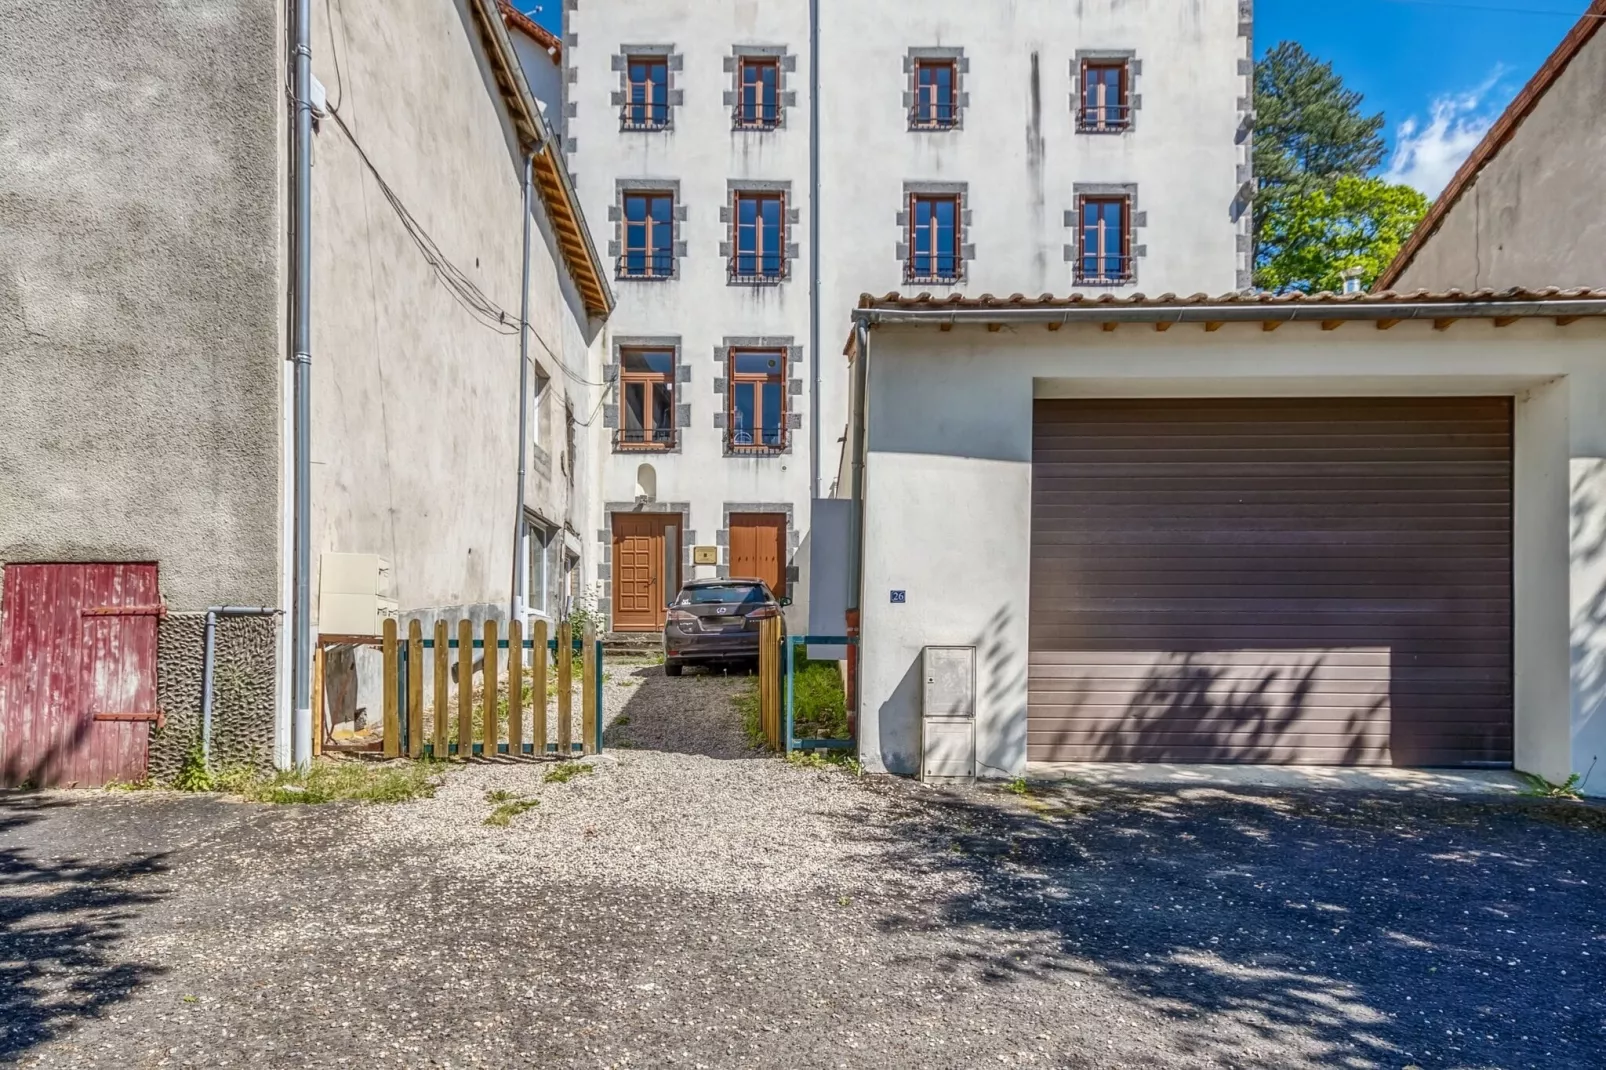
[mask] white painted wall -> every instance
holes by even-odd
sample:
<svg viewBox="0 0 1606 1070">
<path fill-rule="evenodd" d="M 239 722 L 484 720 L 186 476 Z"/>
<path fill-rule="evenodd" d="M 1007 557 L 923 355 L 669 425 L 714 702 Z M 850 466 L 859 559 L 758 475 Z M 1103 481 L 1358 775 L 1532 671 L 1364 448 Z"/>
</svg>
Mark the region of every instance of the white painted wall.
<svg viewBox="0 0 1606 1070">
<path fill-rule="evenodd" d="M 924 645 L 978 646 L 978 764 L 983 775 L 1014 776 L 1025 768 L 1027 622 L 1029 605 L 1032 402 L 1036 397 L 1123 396 L 1348 396 L 1418 394 L 1508 394 L 1516 397 L 1515 616 L 1517 766 L 1558 781 L 1606 756 L 1606 326 L 1586 320 L 1565 328 L 1537 319 L 1497 330 L 1490 322 L 1462 321 L 1441 334 L 1426 323 L 1405 323 L 1384 334 L 1363 323 L 1324 333 L 1317 324 L 1290 324 L 1269 335 L 1256 324 L 1228 326 L 1213 334 L 1185 325 L 1162 334 L 1132 325 L 1107 334 L 1096 326 L 1017 330 L 876 328 L 871 340 L 860 710 L 861 758 L 871 771 L 913 772 L 918 730 L 918 658 Z M 1606 794 L 1606 769 L 1596 768 L 1587 785 L 1591 793 Z M 891 590 L 907 591 L 907 604 L 891 604 Z"/>
<path fill-rule="evenodd" d="M 654 458 L 661 502 L 686 503 L 697 543 L 713 544 L 727 502 L 789 502 L 799 529 L 806 528 L 810 487 L 810 357 L 819 356 L 820 494 L 831 495 L 847 413 L 848 379 L 840 351 L 847 315 L 861 293 L 931 289 L 904 286 L 899 249 L 905 182 L 964 182 L 971 221 L 962 242 L 977 248 L 960 289 L 972 293 L 1067 293 L 1074 288 L 1064 249 L 1076 232 L 1065 224 L 1079 184 L 1133 183 L 1146 224 L 1135 238 L 1145 249 L 1135 284 L 1115 292 L 1225 292 L 1248 283 L 1240 243 L 1248 219 L 1234 219 L 1233 198 L 1248 175 L 1248 145 L 1237 135 L 1248 97 L 1250 43 L 1237 0 L 1014 0 L 1006 4 L 953 0 L 891 5 L 849 0 L 821 0 L 821 338 L 809 351 L 809 4 L 802 0 L 588 0 L 566 9 L 567 149 L 596 245 L 603 251 L 617 238 L 608 210 L 617 206 L 620 179 L 677 180 L 687 214 L 679 237 L 687 245 L 679 280 L 615 283 L 620 303 L 610 327 L 616 338 L 678 336 L 691 374 L 679 400 L 692 406 L 680 453 Z M 788 457 L 727 459 L 714 418 L 724 400 L 714 389 L 717 344 L 734 336 L 789 337 L 805 349 L 793 411 L 804 416 Z M 787 239 L 800 247 L 790 281 L 779 288 L 731 287 L 718 245 L 729 238 L 719 215 L 732 179 L 790 182 L 789 205 L 802 210 Z M 1076 134 L 1072 99 L 1078 50 L 1130 50 L 1142 68 L 1135 87 L 1141 102 L 1132 131 L 1115 136 Z M 735 45 L 783 45 L 797 60 L 783 87 L 797 96 L 781 131 L 733 132 L 725 94 L 734 87 L 727 65 Z M 684 95 L 670 132 L 621 132 L 615 96 L 622 81 L 613 61 L 632 46 L 673 46 L 672 89 Z M 961 129 L 935 133 L 908 130 L 906 59 L 911 48 L 961 47 L 966 67 L 959 90 L 969 96 Z M 603 500 L 622 503 L 632 498 L 640 455 L 621 454 L 605 465 Z"/>
</svg>

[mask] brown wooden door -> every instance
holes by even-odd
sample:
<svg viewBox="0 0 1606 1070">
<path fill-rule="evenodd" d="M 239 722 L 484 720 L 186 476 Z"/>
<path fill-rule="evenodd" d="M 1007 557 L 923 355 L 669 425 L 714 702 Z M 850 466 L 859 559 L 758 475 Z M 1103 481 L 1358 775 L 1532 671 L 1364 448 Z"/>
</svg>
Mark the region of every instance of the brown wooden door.
<svg viewBox="0 0 1606 1070">
<path fill-rule="evenodd" d="M 0 616 L 0 786 L 17 784 L 98 786 L 114 780 L 133 781 L 145 776 L 151 721 L 132 718 L 156 714 L 157 613 L 160 600 L 155 564 L 110 564 L 6 565 Z"/>
<path fill-rule="evenodd" d="M 730 576 L 734 578 L 763 580 L 777 597 L 785 596 L 786 556 L 785 548 L 786 520 L 785 514 L 734 514 L 730 515 Z"/>
<path fill-rule="evenodd" d="M 1041 401 L 1035 404 L 1028 759 L 1452 766 L 1510 762 L 1513 746 L 1512 583 L 1512 405 L 1509 398 L 1286 399 Z"/>
<path fill-rule="evenodd" d="M 678 591 L 679 519 L 659 513 L 615 515 L 613 523 L 613 629 L 621 631 L 662 631 L 667 603 Z"/>
</svg>

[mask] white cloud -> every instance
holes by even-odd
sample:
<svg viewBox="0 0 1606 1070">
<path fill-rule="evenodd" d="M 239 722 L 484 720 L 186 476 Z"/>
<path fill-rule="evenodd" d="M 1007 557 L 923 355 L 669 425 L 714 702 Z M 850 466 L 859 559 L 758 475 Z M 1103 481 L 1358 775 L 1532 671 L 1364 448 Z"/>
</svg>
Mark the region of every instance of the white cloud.
<svg viewBox="0 0 1606 1070">
<path fill-rule="evenodd" d="M 1504 75 L 1504 68 L 1497 68 L 1483 83 L 1465 92 L 1439 96 L 1432 101 L 1428 120 L 1411 115 L 1396 127 L 1394 152 L 1385 176 L 1389 181 L 1410 185 L 1431 198 L 1438 196 L 1464 160 L 1479 143 L 1502 110 L 1507 94 L 1496 91 Z"/>
</svg>

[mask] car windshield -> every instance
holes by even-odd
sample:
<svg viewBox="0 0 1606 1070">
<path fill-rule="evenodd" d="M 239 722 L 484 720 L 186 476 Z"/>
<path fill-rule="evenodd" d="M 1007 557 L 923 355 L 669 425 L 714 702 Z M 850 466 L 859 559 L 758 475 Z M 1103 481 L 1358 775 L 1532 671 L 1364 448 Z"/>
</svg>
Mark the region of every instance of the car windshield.
<svg viewBox="0 0 1606 1070">
<path fill-rule="evenodd" d="M 762 586 L 751 584 L 727 584 L 685 588 L 681 592 L 677 601 L 681 604 L 705 605 L 710 604 L 730 604 L 759 605 L 768 601 L 768 595 Z"/>
</svg>

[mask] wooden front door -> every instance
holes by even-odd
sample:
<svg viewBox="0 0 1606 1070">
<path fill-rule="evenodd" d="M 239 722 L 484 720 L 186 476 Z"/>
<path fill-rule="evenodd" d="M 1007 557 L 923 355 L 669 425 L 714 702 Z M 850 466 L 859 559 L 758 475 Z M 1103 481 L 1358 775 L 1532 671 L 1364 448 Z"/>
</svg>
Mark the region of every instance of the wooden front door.
<svg viewBox="0 0 1606 1070">
<path fill-rule="evenodd" d="M 145 776 L 149 735 L 157 712 L 156 676 L 157 628 L 160 600 L 155 564 L 106 564 L 6 565 L 0 615 L 0 786 L 33 785 L 99 786 L 114 780 L 133 781 Z"/>
<path fill-rule="evenodd" d="M 778 598 L 786 594 L 786 516 L 782 514 L 733 514 L 730 518 L 730 574 L 732 578 L 762 580 Z"/>
<path fill-rule="evenodd" d="M 679 592 L 679 517 L 663 514 L 622 514 L 613 518 L 613 629 L 619 631 L 660 631 L 664 628 L 666 604 Z"/>
</svg>

